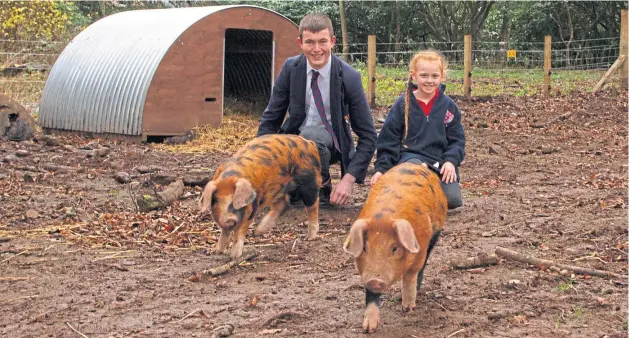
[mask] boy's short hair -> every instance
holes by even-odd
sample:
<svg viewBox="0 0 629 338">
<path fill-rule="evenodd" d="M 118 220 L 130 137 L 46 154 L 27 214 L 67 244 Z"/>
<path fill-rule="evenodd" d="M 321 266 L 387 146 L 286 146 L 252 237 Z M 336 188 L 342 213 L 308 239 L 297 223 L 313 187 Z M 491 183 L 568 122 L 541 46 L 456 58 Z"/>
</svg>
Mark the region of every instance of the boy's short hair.
<svg viewBox="0 0 629 338">
<path fill-rule="evenodd" d="M 326 14 L 322 13 L 311 13 L 304 16 L 300 22 L 299 27 L 299 36 L 301 40 L 303 31 L 307 30 L 311 32 L 316 33 L 328 28 L 331 37 L 334 36 L 334 32 L 332 23 L 330 18 Z"/>
</svg>

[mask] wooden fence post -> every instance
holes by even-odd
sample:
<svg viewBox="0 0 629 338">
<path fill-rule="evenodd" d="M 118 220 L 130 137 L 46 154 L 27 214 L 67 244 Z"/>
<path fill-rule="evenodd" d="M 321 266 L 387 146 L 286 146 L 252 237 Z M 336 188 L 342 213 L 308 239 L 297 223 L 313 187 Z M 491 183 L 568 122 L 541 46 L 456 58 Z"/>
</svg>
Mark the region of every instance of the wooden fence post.
<svg viewBox="0 0 629 338">
<path fill-rule="evenodd" d="M 463 90 L 465 97 L 470 98 L 471 96 L 471 87 L 472 65 L 472 35 L 465 35 L 464 38 L 464 85 Z"/>
<path fill-rule="evenodd" d="M 372 108 L 375 106 L 375 102 L 376 94 L 375 90 L 376 86 L 376 35 L 368 35 L 368 73 L 367 86 L 368 84 L 367 93 L 367 100 Z"/>
<path fill-rule="evenodd" d="M 350 62 L 349 51 L 348 40 L 346 24 L 344 6 L 343 0 L 339 0 L 339 8 L 341 25 L 342 39 L 342 48 L 343 58 L 346 62 Z"/>
<path fill-rule="evenodd" d="M 625 57 L 622 65 L 620 77 L 621 89 L 626 90 L 628 89 L 628 74 L 629 70 L 628 63 L 629 65 L 628 42 L 628 34 L 627 17 L 628 13 L 626 9 L 622 9 L 621 12 L 621 25 L 620 42 L 620 46 L 619 55 Z"/>
<path fill-rule="evenodd" d="M 544 80 L 543 93 L 546 97 L 550 94 L 550 90 L 551 86 L 550 87 L 551 67 L 551 61 L 552 59 L 551 54 L 552 48 L 551 50 L 552 37 L 549 35 L 545 36 L 544 57 Z"/>
</svg>

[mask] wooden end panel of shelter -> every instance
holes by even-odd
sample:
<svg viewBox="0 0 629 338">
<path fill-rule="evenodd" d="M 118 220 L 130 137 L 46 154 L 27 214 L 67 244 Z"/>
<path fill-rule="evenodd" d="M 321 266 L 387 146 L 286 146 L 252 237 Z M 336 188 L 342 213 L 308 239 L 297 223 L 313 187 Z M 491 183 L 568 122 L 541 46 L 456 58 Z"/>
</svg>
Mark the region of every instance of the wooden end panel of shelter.
<svg viewBox="0 0 629 338">
<path fill-rule="evenodd" d="M 142 131 L 145 136 L 157 135 L 164 136 L 183 134 L 196 126 L 207 124 L 218 127 L 222 122 L 225 90 L 229 90 L 235 95 L 243 95 L 241 80 L 245 83 L 253 81 L 268 81 L 268 88 L 264 94 L 268 100 L 272 84 L 277 76 L 286 58 L 301 53 L 297 42 L 298 27 L 288 19 L 274 12 L 256 7 L 237 7 L 218 11 L 197 22 L 184 32 L 171 46 L 162 59 L 152 79 L 145 102 L 142 125 Z M 235 66 L 233 60 L 224 60 L 223 56 L 233 58 L 238 52 L 254 53 L 263 51 L 269 55 Z M 256 42 L 239 45 L 238 40 L 250 40 L 249 36 L 263 38 L 265 46 L 256 46 Z M 268 59 L 268 67 L 272 66 L 273 78 L 264 79 L 264 72 L 271 74 L 271 69 L 264 70 L 265 66 L 258 63 Z M 252 34 L 243 39 L 237 37 L 246 30 L 251 30 Z M 249 93 L 250 97 L 261 93 Z M 224 79 L 230 82 L 225 87 Z M 240 85 L 240 92 L 234 89 Z M 225 65 L 233 68 L 225 69 Z"/>
</svg>

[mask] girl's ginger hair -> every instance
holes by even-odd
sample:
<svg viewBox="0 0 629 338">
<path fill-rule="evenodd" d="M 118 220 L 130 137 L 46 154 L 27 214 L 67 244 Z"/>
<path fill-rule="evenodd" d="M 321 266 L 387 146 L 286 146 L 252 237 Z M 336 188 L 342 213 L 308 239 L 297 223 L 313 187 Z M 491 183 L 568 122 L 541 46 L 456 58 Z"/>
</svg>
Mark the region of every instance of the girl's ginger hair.
<svg viewBox="0 0 629 338">
<path fill-rule="evenodd" d="M 448 64 L 446 59 L 442 54 L 435 50 L 426 50 L 418 52 L 414 55 L 409 64 L 409 76 L 408 81 L 406 85 L 405 102 L 404 113 L 405 111 L 405 133 L 402 139 L 402 145 L 408 135 L 409 114 L 410 98 L 413 94 L 412 89 L 412 74 L 416 71 L 418 63 L 421 61 L 441 61 L 441 74 L 444 80 L 447 69 Z"/>
</svg>

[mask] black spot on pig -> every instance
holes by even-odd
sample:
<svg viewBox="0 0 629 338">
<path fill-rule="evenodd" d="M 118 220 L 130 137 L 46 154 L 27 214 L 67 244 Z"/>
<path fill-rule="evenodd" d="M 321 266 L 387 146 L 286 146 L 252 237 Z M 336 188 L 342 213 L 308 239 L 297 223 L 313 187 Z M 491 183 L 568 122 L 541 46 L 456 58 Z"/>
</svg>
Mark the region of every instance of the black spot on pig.
<svg viewBox="0 0 629 338">
<path fill-rule="evenodd" d="M 263 164 L 267 166 L 271 166 L 273 162 L 272 161 L 270 158 L 265 157 L 261 157 L 260 160 L 262 163 Z"/>
<path fill-rule="evenodd" d="M 232 177 L 232 176 L 237 177 L 241 176 L 241 173 L 235 170 L 228 170 L 230 171 L 226 171 L 221 174 L 221 178 Z"/>
<path fill-rule="evenodd" d="M 405 175 L 414 175 L 417 173 L 413 170 L 405 168 L 402 168 L 399 170 L 400 174 Z"/>
<path fill-rule="evenodd" d="M 250 145 L 249 148 L 251 150 L 256 150 L 260 149 L 268 151 L 273 151 L 268 146 L 261 144 L 252 144 L 254 145 Z"/>
</svg>

